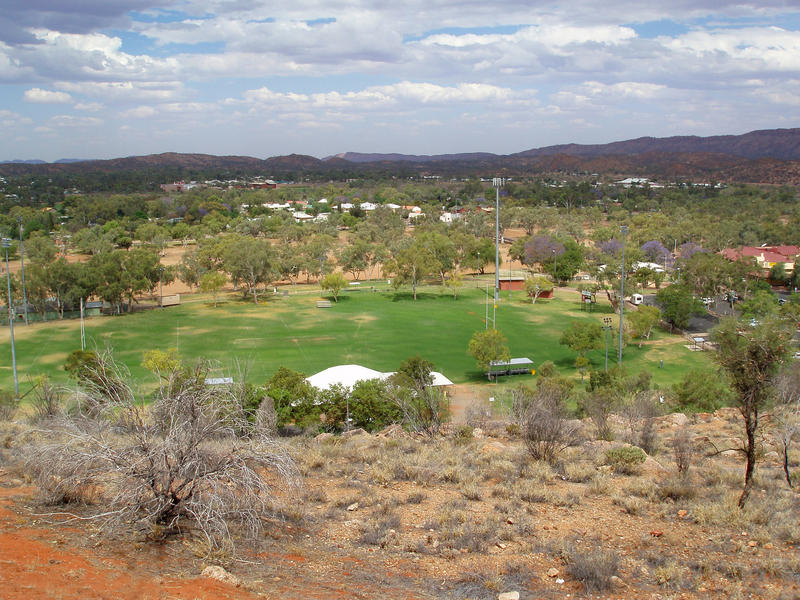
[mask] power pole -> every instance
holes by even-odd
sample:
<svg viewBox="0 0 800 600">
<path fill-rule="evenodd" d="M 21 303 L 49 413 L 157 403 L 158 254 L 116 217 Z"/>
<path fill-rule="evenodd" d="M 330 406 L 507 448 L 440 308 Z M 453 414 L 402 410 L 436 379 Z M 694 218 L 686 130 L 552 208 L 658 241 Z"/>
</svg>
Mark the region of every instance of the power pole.
<svg viewBox="0 0 800 600">
<path fill-rule="evenodd" d="M 22 287 L 23 293 L 24 314 L 24 318 L 26 326 L 29 324 L 28 313 L 28 306 L 26 292 L 25 274 L 24 265 L 23 236 L 23 227 L 20 219 L 18 219 L 19 227 L 19 242 L 21 266 Z"/>
<path fill-rule="evenodd" d="M 500 241 L 499 230 L 499 191 L 506 181 L 502 178 L 493 178 L 493 185 L 496 191 L 495 221 L 496 229 L 495 275 L 494 306 L 495 312 L 499 301 L 499 245 Z M 495 318 L 495 329 L 496 327 L 496 316 Z"/>
<path fill-rule="evenodd" d="M 5 250 L 7 280 L 8 302 L 8 306 L 11 348 L 15 398 L 17 401 L 19 398 L 19 389 L 16 362 L 14 332 L 14 318 L 15 318 L 11 295 L 9 263 L 8 250 L 12 241 L 7 238 L 2 238 L 2 246 Z"/>
<path fill-rule="evenodd" d="M 622 225 L 620 229 L 622 240 L 622 266 L 621 279 L 620 302 L 619 333 L 618 364 L 622 366 L 623 331 L 624 301 L 625 264 L 625 238 L 628 232 L 628 226 Z"/>
</svg>

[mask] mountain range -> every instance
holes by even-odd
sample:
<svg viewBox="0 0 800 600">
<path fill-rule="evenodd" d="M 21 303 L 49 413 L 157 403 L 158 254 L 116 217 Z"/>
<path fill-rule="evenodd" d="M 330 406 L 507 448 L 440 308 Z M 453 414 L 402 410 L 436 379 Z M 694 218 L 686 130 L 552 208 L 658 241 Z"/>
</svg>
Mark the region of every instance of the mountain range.
<svg viewBox="0 0 800 600">
<path fill-rule="evenodd" d="M 246 156 L 218 156 L 203 154 L 168 153 L 102 160 L 63 159 L 54 163 L 38 161 L 14 161 L 0 164 L 0 173 L 11 175 L 27 173 L 49 174 L 164 169 L 184 173 L 215 171 L 237 174 L 264 174 L 277 177 L 302 173 L 328 174 L 345 173 L 438 174 L 444 176 L 487 174 L 510 175 L 556 173 L 596 173 L 608 176 L 638 176 L 642 177 L 784 184 L 800 184 L 800 128 L 752 131 L 743 135 L 654 137 L 644 137 L 605 144 L 565 144 L 532 149 L 506 155 L 479 152 L 432 155 L 417 155 L 346 152 L 321 159 L 297 154 L 260 159 Z"/>
</svg>

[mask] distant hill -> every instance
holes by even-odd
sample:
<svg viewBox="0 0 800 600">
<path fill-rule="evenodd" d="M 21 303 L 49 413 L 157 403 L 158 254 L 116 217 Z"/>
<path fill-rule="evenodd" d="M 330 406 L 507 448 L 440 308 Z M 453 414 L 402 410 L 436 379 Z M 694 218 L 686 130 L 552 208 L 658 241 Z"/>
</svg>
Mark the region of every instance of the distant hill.
<svg viewBox="0 0 800 600">
<path fill-rule="evenodd" d="M 498 155 L 490 153 L 472 153 L 429 155 L 409 155 L 393 153 L 386 154 L 374 153 L 367 153 L 347 152 L 324 158 L 323 161 L 329 161 L 334 158 L 344 160 L 354 163 L 387 162 L 409 162 L 424 163 L 429 162 L 475 160 L 498 158 Z"/>
<path fill-rule="evenodd" d="M 15 160 L 0 161 L 0 164 L 22 164 L 29 165 L 42 164 L 46 164 L 46 161 L 41 160 L 37 159 L 24 160 L 18 159 L 13 159 Z"/>
<path fill-rule="evenodd" d="M 137 182 L 148 181 L 149 185 L 177 179 L 215 178 L 226 179 L 256 174 L 291 179 L 303 174 L 310 176 L 337 177 L 434 174 L 451 177 L 479 174 L 483 176 L 511 176 L 568 173 L 597 173 L 607 178 L 638 176 L 665 179 L 785 184 L 800 185 L 800 129 L 757 130 L 746 134 L 707 137 L 683 136 L 664 138 L 647 137 L 596 145 L 567 144 L 534 149 L 508 155 L 477 152 L 435 155 L 412 155 L 345 152 L 321 160 L 312 156 L 295 154 L 262 159 L 246 156 L 218 156 L 203 154 L 168 153 L 103 160 L 80 161 L 67 158 L 52 164 L 39 161 L 14 161 L 0 164 L 0 173 L 7 175 L 40 174 L 70 178 L 83 174 L 92 173 L 114 178 L 123 173 L 142 173 Z"/>
<path fill-rule="evenodd" d="M 693 136 L 679 136 L 664 138 L 644 137 L 631 140 L 595 145 L 584 145 L 574 144 L 551 146 L 508 155 L 512 157 L 527 157 L 563 154 L 572 156 L 589 157 L 608 155 L 637 155 L 654 152 L 667 153 L 711 153 L 728 155 L 751 159 L 768 158 L 783 160 L 800 160 L 800 128 L 790 129 L 762 130 L 740 135 L 730 135 L 703 137 Z"/>
</svg>

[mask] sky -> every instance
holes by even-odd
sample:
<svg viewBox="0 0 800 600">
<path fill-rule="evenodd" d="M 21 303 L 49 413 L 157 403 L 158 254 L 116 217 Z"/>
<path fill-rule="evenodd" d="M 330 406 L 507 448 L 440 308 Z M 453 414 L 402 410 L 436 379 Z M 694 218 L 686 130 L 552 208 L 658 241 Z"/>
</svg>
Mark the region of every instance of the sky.
<svg viewBox="0 0 800 600">
<path fill-rule="evenodd" d="M 796 0 L 659 0 L 290 0 L 0 0 L 0 159 L 109 158 L 168 152 L 265 157 L 297 153 L 321 157 L 349 151 L 430 154 L 483 151 L 505 154 L 561 143 L 603 143 L 646 136 L 742 134 L 753 130 L 800 126 L 800 3 Z"/>
</svg>

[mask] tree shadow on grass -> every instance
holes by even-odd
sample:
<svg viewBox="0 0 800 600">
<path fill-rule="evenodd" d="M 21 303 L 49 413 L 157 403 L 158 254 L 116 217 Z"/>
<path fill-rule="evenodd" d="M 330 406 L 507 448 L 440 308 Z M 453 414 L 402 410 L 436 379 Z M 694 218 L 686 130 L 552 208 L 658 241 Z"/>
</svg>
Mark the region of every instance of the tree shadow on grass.
<svg viewBox="0 0 800 600">
<path fill-rule="evenodd" d="M 408 301 L 415 302 L 413 292 L 399 291 L 392 294 L 392 302 Z M 427 292 L 418 292 L 416 301 L 433 300 L 439 297 L 439 295 Z"/>
</svg>

